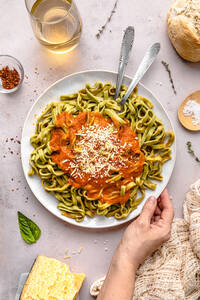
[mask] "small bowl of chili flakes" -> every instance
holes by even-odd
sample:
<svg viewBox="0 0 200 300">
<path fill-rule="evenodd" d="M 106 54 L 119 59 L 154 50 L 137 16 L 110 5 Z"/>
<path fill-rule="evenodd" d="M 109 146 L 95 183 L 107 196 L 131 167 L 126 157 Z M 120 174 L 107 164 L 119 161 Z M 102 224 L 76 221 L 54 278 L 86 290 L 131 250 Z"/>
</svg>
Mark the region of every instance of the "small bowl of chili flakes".
<svg viewBox="0 0 200 300">
<path fill-rule="evenodd" d="M 0 55 L 0 93 L 12 93 L 19 89 L 22 84 L 24 77 L 24 70 L 20 62 L 15 58 L 9 55 Z"/>
</svg>

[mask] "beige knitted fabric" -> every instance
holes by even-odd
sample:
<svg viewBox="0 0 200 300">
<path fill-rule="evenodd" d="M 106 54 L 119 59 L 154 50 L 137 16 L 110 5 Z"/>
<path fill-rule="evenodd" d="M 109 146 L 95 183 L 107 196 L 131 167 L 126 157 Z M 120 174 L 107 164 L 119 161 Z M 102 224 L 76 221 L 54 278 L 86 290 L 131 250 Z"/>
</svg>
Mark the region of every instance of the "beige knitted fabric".
<svg viewBox="0 0 200 300">
<path fill-rule="evenodd" d="M 149 257 L 144 262 L 137 271 L 135 285 L 135 290 L 133 300 L 197 300 L 200 296 L 200 180 L 199 180 L 191 186 L 184 202 L 184 219 L 174 219 L 172 227 L 170 240 L 162 246 Z"/>
<path fill-rule="evenodd" d="M 159 248 L 152 256 L 148 257 L 138 270 L 135 285 L 135 291 L 133 300 L 145 300 L 149 299 L 156 300 L 197 300 L 200 295 L 200 180 L 199 180 L 191 186 L 184 202 L 184 219 L 175 219 L 172 225 L 171 237 L 169 241 Z"/>
</svg>

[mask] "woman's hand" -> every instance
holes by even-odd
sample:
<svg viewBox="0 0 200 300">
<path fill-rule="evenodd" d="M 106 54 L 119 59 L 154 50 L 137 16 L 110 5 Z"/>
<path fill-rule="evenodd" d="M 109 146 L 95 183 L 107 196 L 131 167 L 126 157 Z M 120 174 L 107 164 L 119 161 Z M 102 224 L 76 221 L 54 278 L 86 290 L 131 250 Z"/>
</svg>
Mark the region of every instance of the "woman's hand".
<svg viewBox="0 0 200 300">
<path fill-rule="evenodd" d="M 168 193 L 166 188 L 158 199 L 154 197 L 150 197 L 145 204 L 140 216 L 128 226 L 125 232 L 121 242 L 119 246 L 120 252 L 124 254 L 127 258 L 133 265 L 135 269 L 144 261 L 144 259 L 170 238 L 170 234 L 171 226 L 174 214 L 172 204 Z"/>
<path fill-rule="evenodd" d="M 145 258 L 158 248 L 164 242 L 168 240 L 170 236 L 171 225 L 173 218 L 173 209 L 167 190 L 165 190 L 157 200 L 155 197 L 150 197 L 145 204 L 140 216 L 128 226 L 119 245 L 116 250 L 111 262 L 106 278 L 97 300 L 127 300 L 132 299 L 134 290 L 135 274 L 139 264 L 143 262 Z"/>
</svg>

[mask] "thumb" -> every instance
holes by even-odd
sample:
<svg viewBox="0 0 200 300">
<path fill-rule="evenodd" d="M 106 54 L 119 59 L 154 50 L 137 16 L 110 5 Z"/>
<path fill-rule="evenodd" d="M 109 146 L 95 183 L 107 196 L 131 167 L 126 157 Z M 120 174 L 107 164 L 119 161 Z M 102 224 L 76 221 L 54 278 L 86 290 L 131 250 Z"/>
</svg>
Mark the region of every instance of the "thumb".
<svg viewBox="0 0 200 300">
<path fill-rule="evenodd" d="M 150 196 L 152 197 L 149 197 L 145 204 L 141 213 L 140 218 L 142 219 L 144 223 L 150 224 L 151 220 L 152 216 L 153 217 L 155 210 L 157 206 L 157 200 L 154 196 Z"/>
</svg>

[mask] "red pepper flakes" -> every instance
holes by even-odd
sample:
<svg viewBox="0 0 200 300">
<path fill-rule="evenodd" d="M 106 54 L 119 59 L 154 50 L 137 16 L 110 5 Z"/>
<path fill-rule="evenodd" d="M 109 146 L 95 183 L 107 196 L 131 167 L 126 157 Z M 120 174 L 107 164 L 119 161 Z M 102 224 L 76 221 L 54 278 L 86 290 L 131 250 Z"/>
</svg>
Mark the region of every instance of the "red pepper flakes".
<svg viewBox="0 0 200 300">
<path fill-rule="evenodd" d="M 7 66 L 0 70 L 0 77 L 2 81 L 2 85 L 4 89 L 12 89 L 16 87 L 20 82 L 20 76 L 18 72 L 15 68 L 13 69 L 11 69 Z"/>
</svg>

